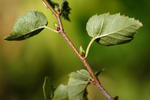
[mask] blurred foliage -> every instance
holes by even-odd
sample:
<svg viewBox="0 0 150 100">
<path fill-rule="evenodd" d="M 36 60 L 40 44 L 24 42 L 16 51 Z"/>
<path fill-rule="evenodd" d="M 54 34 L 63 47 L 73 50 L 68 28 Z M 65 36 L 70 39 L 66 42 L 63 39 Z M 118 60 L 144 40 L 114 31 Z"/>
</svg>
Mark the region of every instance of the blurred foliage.
<svg viewBox="0 0 150 100">
<path fill-rule="evenodd" d="M 40 0 L 0 0 L 0 55 L 0 100 L 43 100 L 44 98 L 42 91 L 42 85 L 44 80 L 44 76 L 50 76 L 51 79 L 57 87 L 60 82 L 66 83 L 68 77 L 66 77 L 68 73 L 81 69 L 83 66 L 79 59 L 76 56 L 71 49 L 60 35 L 49 31 L 45 30 L 40 34 L 30 39 L 26 40 L 22 42 L 8 42 L 3 40 L 4 36 L 11 32 L 12 28 L 18 17 L 23 15 L 29 11 L 34 10 L 42 11 L 45 15 L 46 14 L 49 20 L 49 26 L 54 27 L 56 22 L 55 18 L 43 4 Z M 150 38 L 149 30 L 150 24 L 150 14 L 148 13 L 150 9 L 150 0 L 72 0 L 68 0 L 71 8 L 71 12 L 70 16 L 71 22 L 63 21 L 66 32 L 70 38 L 78 48 L 81 44 L 85 49 L 91 38 L 87 35 L 85 27 L 88 18 L 95 14 L 100 14 L 108 12 L 113 13 L 121 12 L 121 14 L 125 14 L 140 20 L 144 25 L 136 35 L 134 40 L 131 43 L 123 45 L 109 47 L 101 46 L 95 46 L 99 44 L 95 43 L 89 53 L 88 60 L 92 67 L 95 71 L 103 69 L 105 71 L 101 74 L 100 79 L 105 88 L 114 96 L 118 95 L 120 100 L 149 100 L 150 86 L 150 60 L 150 44 L 149 46 Z M 97 88 L 93 86 L 89 86 L 88 89 L 89 95 L 88 93 L 89 100 L 106 100 L 103 95 L 99 92 Z"/>
</svg>

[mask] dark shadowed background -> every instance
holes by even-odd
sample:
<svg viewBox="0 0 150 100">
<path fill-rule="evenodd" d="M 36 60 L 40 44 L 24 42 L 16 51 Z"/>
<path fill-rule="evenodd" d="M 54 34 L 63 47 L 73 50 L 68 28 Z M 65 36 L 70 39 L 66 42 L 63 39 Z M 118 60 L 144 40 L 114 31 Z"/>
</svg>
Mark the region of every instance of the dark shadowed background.
<svg viewBox="0 0 150 100">
<path fill-rule="evenodd" d="M 2 39 L 11 32 L 14 25 L 18 17 L 24 15 L 29 11 L 34 10 L 42 11 L 48 18 L 49 22 L 49 26 L 54 28 L 54 24 L 56 23 L 56 19 L 43 4 L 40 0 L 0 0 L 0 100 L 44 100 L 42 91 L 42 87 L 44 76 L 50 76 L 52 83 L 56 86 L 61 83 L 67 81 L 67 76 L 70 72 L 78 70 L 84 68 L 84 67 L 80 61 L 68 45 L 60 35 L 55 33 L 48 30 L 43 30 L 40 34 L 33 37 L 24 41 L 18 42 L 9 42 Z M 114 96 L 119 96 L 119 100 L 150 100 L 150 33 L 150 0 L 68 0 L 72 9 L 70 17 L 72 22 L 63 21 L 65 30 L 67 34 L 74 43 L 78 49 L 81 44 L 85 49 L 91 38 L 87 35 L 86 29 L 85 29 L 88 18 L 95 14 L 100 14 L 109 12 L 112 13 L 120 13 L 140 20 L 145 25 L 138 32 L 135 36 L 135 39 L 131 42 L 127 44 L 109 47 L 101 46 L 95 42 L 91 49 L 88 58 L 89 63 L 95 71 L 103 69 L 104 71 L 99 77 L 102 83 L 107 90 Z M 106 100 L 104 96 L 93 86 L 88 86 L 89 96 L 89 100 Z"/>
</svg>

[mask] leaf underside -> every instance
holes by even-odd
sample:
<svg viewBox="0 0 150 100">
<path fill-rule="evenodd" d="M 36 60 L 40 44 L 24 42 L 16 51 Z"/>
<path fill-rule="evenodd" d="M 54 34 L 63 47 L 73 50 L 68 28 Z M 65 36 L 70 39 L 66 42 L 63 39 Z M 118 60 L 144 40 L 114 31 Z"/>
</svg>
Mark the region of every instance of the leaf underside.
<svg viewBox="0 0 150 100">
<path fill-rule="evenodd" d="M 114 45 L 126 43 L 132 40 L 134 35 L 139 28 L 143 26 L 142 23 L 137 20 L 133 19 L 135 18 L 131 18 L 124 16 L 119 15 L 121 14 L 117 14 L 111 15 L 107 13 L 108 14 L 96 15 L 91 17 L 88 22 L 86 28 L 89 36 L 93 38 L 99 43 L 103 45 L 109 46 Z"/>
<path fill-rule="evenodd" d="M 55 91 L 54 94 L 54 100 L 87 100 L 87 94 L 86 89 L 89 81 L 87 80 L 91 79 L 90 75 L 86 70 L 82 69 L 83 70 L 80 70 L 76 72 L 72 72 L 69 77 L 69 80 L 67 85 L 62 85 L 62 84 L 59 86 L 58 87 Z"/>
<path fill-rule="evenodd" d="M 19 18 L 13 28 L 13 32 L 4 39 L 6 40 L 12 41 L 17 40 L 23 40 L 33 36 L 41 32 L 48 23 L 46 16 L 42 13 L 37 11 L 32 11 L 28 13 L 24 16 L 19 17 Z"/>
<path fill-rule="evenodd" d="M 70 74 L 70 78 L 68 84 L 68 92 L 69 100 L 84 100 L 87 98 L 83 95 L 85 95 L 87 84 L 88 86 L 88 80 L 91 79 L 90 74 L 85 70 L 79 70 L 81 71 L 73 72 Z"/>
<path fill-rule="evenodd" d="M 62 84 L 58 86 L 54 93 L 54 99 L 57 100 L 68 100 L 68 89 L 67 85 L 64 85 Z"/>
</svg>

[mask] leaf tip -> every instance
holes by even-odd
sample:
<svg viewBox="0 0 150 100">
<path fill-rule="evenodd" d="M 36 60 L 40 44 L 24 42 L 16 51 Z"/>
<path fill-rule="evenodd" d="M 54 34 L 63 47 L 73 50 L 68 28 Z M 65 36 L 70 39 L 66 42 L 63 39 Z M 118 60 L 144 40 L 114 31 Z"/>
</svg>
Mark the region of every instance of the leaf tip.
<svg viewBox="0 0 150 100">
<path fill-rule="evenodd" d="M 138 20 L 140 27 L 143 27 L 143 23 Z"/>
<path fill-rule="evenodd" d="M 7 35 L 6 37 L 5 35 L 4 40 L 7 40 L 8 42 L 9 39 Z"/>
<path fill-rule="evenodd" d="M 11 36 L 12 35 L 7 35 L 9 36 L 5 36 L 4 39 L 4 40 L 11 41 L 13 40 Z"/>
</svg>

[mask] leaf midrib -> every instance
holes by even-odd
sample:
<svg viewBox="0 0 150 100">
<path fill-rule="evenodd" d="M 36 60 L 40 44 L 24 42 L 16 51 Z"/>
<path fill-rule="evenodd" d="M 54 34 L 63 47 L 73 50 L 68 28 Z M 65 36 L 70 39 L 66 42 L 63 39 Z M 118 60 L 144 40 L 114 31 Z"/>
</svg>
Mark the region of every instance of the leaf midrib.
<svg viewBox="0 0 150 100">
<path fill-rule="evenodd" d="M 119 29 L 116 31 L 110 32 L 104 35 L 98 35 L 94 37 L 95 39 L 104 37 L 112 34 L 120 31 L 129 27 L 133 25 L 134 25 L 136 24 L 132 24 L 130 25 L 129 25 L 120 29 Z M 141 26 L 139 23 L 137 24 Z"/>
</svg>

